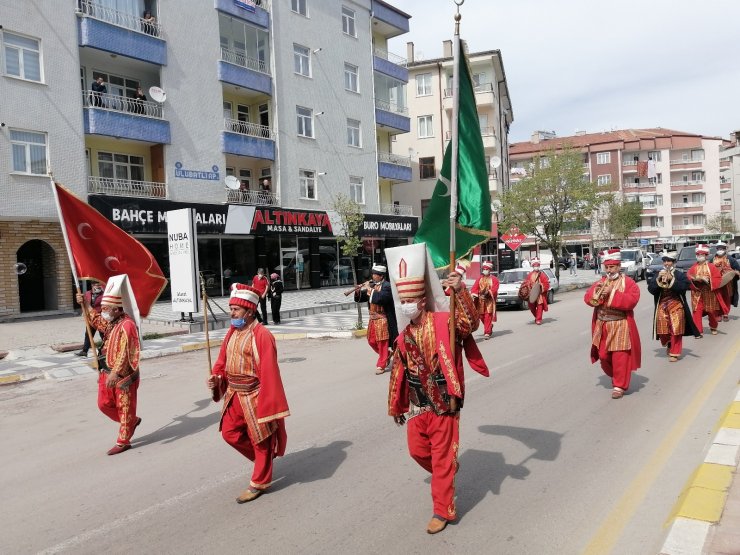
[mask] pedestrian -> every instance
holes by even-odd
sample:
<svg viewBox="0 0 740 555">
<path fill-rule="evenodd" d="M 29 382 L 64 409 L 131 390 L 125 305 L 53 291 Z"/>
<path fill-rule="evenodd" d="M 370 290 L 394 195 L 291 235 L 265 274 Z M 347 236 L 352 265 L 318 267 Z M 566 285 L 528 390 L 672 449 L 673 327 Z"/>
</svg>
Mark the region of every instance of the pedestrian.
<svg viewBox="0 0 740 555">
<path fill-rule="evenodd" d="M 94 281 L 91 289 L 84 294 L 84 300 L 87 306 L 96 314 L 100 314 L 103 295 L 103 283 L 99 281 Z M 76 352 L 75 355 L 83 357 L 87 357 L 88 352 L 91 345 L 91 337 L 94 339 L 96 332 L 103 339 L 103 332 L 93 327 L 90 334 L 86 328 L 86 330 L 84 335 L 83 346 L 81 350 Z"/>
<path fill-rule="evenodd" d="M 549 280 L 546 274 L 541 271 L 541 264 L 538 258 L 531 259 L 532 270 L 527 276 L 522 283 L 519 290 L 519 298 L 528 302 L 528 307 L 535 319 L 535 325 L 542 325 L 543 312 L 548 311 L 547 294 L 550 288 Z"/>
<path fill-rule="evenodd" d="M 91 100 L 94 107 L 103 107 L 103 99 L 102 95 L 107 93 L 107 88 L 104 81 L 103 77 L 98 77 L 91 85 Z"/>
<path fill-rule="evenodd" d="M 228 267 L 224 269 L 223 274 L 223 287 L 226 288 L 230 288 L 232 276 L 233 273 L 230 267 Z"/>
<path fill-rule="evenodd" d="M 570 275 L 577 275 L 577 255 L 573 252 L 570 257 L 569 271 Z"/>
<path fill-rule="evenodd" d="M 729 322 L 730 305 L 738 307 L 738 279 L 740 276 L 740 263 L 733 258 L 727 256 L 727 245 L 721 241 L 716 243 L 716 253 L 712 263 L 720 270 L 721 281 L 730 280 L 719 288 L 719 294 L 723 300 L 723 308 L 722 321 Z M 727 278 L 728 273 L 735 276 L 731 278 Z"/>
<path fill-rule="evenodd" d="M 270 276 L 270 289 L 268 294 L 270 299 L 271 309 L 274 324 L 281 324 L 280 309 L 284 287 L 279 275 L 279 274 L 273 272 Z"/>
<path fill-rule="evenodd" d="M 483 324 L 484 329 L 483 334 L 484 339 L 489 339 L 492 335 L 493 322 L 497 321 L 496 308 L 497 296 L 500 283 L 496 276 L 490 275 L 494 265 L 490 262 L 484 262 L 481 266 L 482 274 L 474 284 L 471 291 L 477 307 L 479 317 Z"/>
<path fill-rule="evenodd" d="M 106 454 L 115 455 L 131 448 L 131 438 L 142 419 L 137 416 L 137 393 L 140 380 L 139 374 L 140 344 L 137 322 L 133 319 L 139 316 L 134 309 L 134 297 L 126 274 L 109 278 L 103 294 L 100 313 L 88 312 L 88 316 L 93 327 L 103 332 L 103 343 L 98 361 L 99 378 L 98 383 L 98 408 L 109 418 L 120 423 L 118 436 L 115 444 Z M 89 311 L 89 307 L 82 294 L 77 294 L 77 302 L 83 306 L 83 310 Z"/>
<path fill-rule="evenodd" d="M 385 265 L 374 264 L 371 269 L 371 279 L 355 292 L 355 302 L 368 302 L 369 318 L 367 333 L 367 340 L 369 345 L 378 356 L 376 363 L 375 374 L 380 375 L 384 373 L 389 364 L 391 351 L 398 335 L 394 302 L 390 283 L 384 279 L 388 270 Z"/>
<path fill-rule="evenodd" d="M 257 274 L 253 278 L 252 286 L 260 292 L 259 304 L 261 312 L 261 323 L 268 325 L 267 310 L 267 295 L 269 290 L 270 284 L 269 280 L 265 274 L 264 268 L 258 268 Z"/>
<path fill-rule="evenodd" d="M 665 348 L 670 362 L 676 362 L 682 354 L 682 336 L 699 335 L 693 323 L 690 310 L 686 301 L 685 294 L 689 287 L 689 282 L 684 273 L 675 269 L 676 256 L 667 252 L 662 254 L 663 268 L 660 272 L 648 278 L 648 291 L 654 296 L 653 339 L 658 339 Z"/>
<path fill-rule="evenodd" d="M 721 274 L 716 265 L 708 263 L 707 258 L 710 252 L 708 245 L 700 244 L 695 248 L 696 262 L 686 273 L 690 283 L 693 320 L 696 327 L 699 332 L 699 337 L 703 337 L 703 316 L 708 316 L 711 334 L 717 335 L 719 322 L 723 314 L 729 311 L 729 307 L 726 307 L 720 292 L 721 284 Z"/>
<path fill-rule="evenodd" d="M 401 305 L 397 306 L 397 318 L 404 323 L 409 322 L 399 335 L 394 352 L 390 379 L 388 408 L 389 414 L 400 427 L 407 422 L 407 440 L 409 453 L 414 460 L 431 475 L 431 490 L 433 502 L 433 515 L 427 526 L 427 533 L 434 534 L 443 531 L 449 521 L 456 520 L 455 491 L 455 476 L 458 470 L 459 422 L 465 391 L 462 356 L 463 349 L 472 368 L 485 376 L 489 375 L 488 369 L 471 335 L 477 329 L 479 322 L 474 302 L 457 272 L 452 272 L 442 284 L 455 290 L 455 313 L 452 319 L 456 333 L 454 356 L 450 344 L 450 313 L 437 304 L 444 296 L 424 243 L 404 246 L 386 249 L 386 255 L 391 266 L 391 281 Z"/>
<path fill-rule="evenodd" d="M 597 253 L 594 257 L 594 270 L 595 274 L 599 274 L 601 270 L 600 266 L 601 262 L 599 254 Z"/>
<path fill-rule="evenodd" d="M 614 248 L 602 253 L 602 260 L 607 274 L 592 285 L 584 296 L 584 301 L 593 308 L 592 325 L 592 340 L 590 352 L 592 364 L 599 360 L 604 373 L 612 379 L 612 399 L 620 399 L 629 388 L 632 372 L 640 368 L 641 360 L 641 345 L 633 311 L 640 298 L 640 291 L 633 279 L 621 273 L 621 254 L 619 249 Z"/>
<path fill-rule="evenodd" d="M 229 303 L 231 325 L 222 343 L 218 358 L 206 383 L 211 390 L 214 401 L 224 399 L 219 428 L 224 440 L 240 453 L 255 464 L 249 485 L 236 500 L 238 504 L 252 501 L 261 495 L 271 486 L 274 458 L 285 454 L 287 436 L 284 420 L 290 413 L 279 370 L 275 338 L 268 329 L 257 322 L 256 315 L 261 292 L 250 285 L 236 283 L 232 285 Z"/>
<path fill-rule="evenodd" d="M 521 268 L 524 269 L 531 269 L 531 264 L 529 259 L 524 259 L 521 264 Z"/>
</svg>

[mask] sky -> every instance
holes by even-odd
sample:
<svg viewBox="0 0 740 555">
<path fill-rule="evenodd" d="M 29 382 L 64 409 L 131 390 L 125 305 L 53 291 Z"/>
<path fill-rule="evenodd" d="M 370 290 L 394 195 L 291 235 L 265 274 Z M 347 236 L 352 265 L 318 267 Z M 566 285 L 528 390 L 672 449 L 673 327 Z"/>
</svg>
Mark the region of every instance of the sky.
<svg viewBox="0 0 740 555">
<path fill-rule="evenodd" d="M 661 127 L 704 135 L 728 138 L 732 130 L 740 130 L 740 1 L 734 0 L 543 0 L 463 0 L 460 33 L 470 52 L 500 49 L 515 118 L 509 136 L 510 143 L 528 140 L 535 130 L 555 131 L 558 136 L 570 136 L 577 131 L 596 132 L 614 129 Z M 416 58 L 430 59 L 442 56 L 442 41 L 453 37 L 455 5 L 453 0 L 388 0 L 390 4 L 411 15 L 410 32 L 390 41 L 389 51 L 406 58 L 406 42 L 415 43 Z"/>
</svg>

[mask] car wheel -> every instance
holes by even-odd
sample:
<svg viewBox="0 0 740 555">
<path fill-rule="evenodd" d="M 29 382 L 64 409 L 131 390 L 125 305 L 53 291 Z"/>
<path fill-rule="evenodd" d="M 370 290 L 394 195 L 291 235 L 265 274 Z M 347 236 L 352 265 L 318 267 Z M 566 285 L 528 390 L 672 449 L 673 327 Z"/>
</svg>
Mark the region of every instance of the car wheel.
<svg viewBox="0 0 740 555">
<path fill-rule="evenodd" d="M 547 294 L 547 300 L 548 304 L 552 304 L 554 301 L 554 291 L 550 290 Z"/>
</svg>

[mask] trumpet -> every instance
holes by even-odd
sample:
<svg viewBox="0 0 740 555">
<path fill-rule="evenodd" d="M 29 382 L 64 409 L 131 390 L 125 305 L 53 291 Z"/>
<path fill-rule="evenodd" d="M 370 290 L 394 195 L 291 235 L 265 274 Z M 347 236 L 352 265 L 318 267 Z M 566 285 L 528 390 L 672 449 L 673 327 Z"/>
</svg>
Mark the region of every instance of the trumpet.
<svg viewBox="0 0 740 555">
<path fill-rule="evenodd" d="M 349 290 L 344 292 L 344 296 L 348 296 L 351 294 L 355 293 L 368 286 L 366 285 L 370 284 L 370 280 L 367 281 L 361 284 L 356 285 L 355 287 Z"/>
<path fill-rule="evenodd" d="M 601 299 L 604 294 L 607 293 L 610 286 L 609 280 L 605 279 L 596 287 L 588 304 L 594 307 L 598 306 L 602 303 Z"/>
<path fill-rule="evenodd" d="M 673 285 L 675 281 L 675 269 L 673 268 L 667 269 L 663 268 L 659 273 L 656 279 L 656 282 L 658 286 L 664 289 L 670 289 Z"/>
</svg>

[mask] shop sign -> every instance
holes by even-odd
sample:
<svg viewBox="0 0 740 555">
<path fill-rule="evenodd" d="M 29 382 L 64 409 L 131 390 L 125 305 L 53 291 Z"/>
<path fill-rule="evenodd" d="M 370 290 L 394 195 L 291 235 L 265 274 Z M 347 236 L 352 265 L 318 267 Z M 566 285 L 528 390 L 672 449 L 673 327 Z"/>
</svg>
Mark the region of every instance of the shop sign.
<svg viewBox="0 0 740 555">
<path fill-rule="evenodd" d="M 171 304 L 173 312 L 200 312 L 200 302 L 198 268 L 197 233 L 195 226 L 195 210 L 188 208 L 168 211 L 167 229 L 170 275 L 171 297 Z"/>
<path fill-rule="evenodd" d="M 364 214 L 364 218 L 360 231 L 360 237 L 411 237 L 415 235 L 418 229 L 418 218 L 413 216 L 400 216 L 380 214 Z"/>
<path fill-rule="evenodd" d="M 219 169 L 217 165 L 212 166 L 211 171 L 191 170 L 183 169 L 183 164 L 179 161 L 175 163 L 175 177 L 178 178 L 192 179 L 207 180 L 219 181 L 220 179 Z"/>
<path fill-rule="evenodd" d="M 255 209 L 250 232 L 256 235 L 293 234 L 304 236 L 333 236 L 332 226 L 327 212 L 291 210 L 276 208 L 259 208 Z"/>
</svg>

